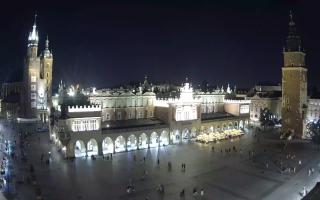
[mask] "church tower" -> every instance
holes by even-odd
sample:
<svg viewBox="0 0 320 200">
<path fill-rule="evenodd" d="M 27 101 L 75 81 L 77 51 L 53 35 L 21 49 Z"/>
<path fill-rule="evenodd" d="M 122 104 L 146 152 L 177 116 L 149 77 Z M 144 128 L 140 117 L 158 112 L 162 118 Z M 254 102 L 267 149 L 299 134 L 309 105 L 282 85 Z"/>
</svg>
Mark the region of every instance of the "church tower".
<svg viewBox="0 0 320 200">
<path fill-rule="evenodd" d="M 290 11 L 289 31 L 289 35 L 287 36 L 286 45 L 283 51 L 284 65 L 282 68 L 282 128 L 283 134 L 292 134 L 296 138 L 303 138 L 305 116 L 307 107 L 307 69 L 305 63 L 305 53 L 303 50 L 301 40 L 299 35 L 297 34 L 295 22 L 293 20 L 293 16 Z"/>
<path fill-rule="evenodd" d="M 29 34 L 28 41 L 27 52 L 27 56 L 25 61 L 24 74 L 24 90 L 21 105 L 24 113 L 24 117 L 33 121 L 40 121 L 44 123 L 48 121 L 48 109 L 49 111 L 51 106 L 52 86 L 52 70 L 53 58 L 52 53 L 49 49 L 49 41 L 47 37 L 44 50 L 39 57 L 38 52 L 38 47 L 39 39 L 37 27 L 35 20 L 32 30 Z"/>
<path fill-rule="evenodd" d="M 46 90 L 48 106 L 51 107 L 52 97 L 52 71 L 53 57 L 52 53 L 49 49 L 49 43 L 48 36 L 45 43 L 45 49 L 43 53 L 43 55 L 41 59 L 41 73 L 40 76 L 42 77 L 40 78 L 45 80 L 45 90 Z"/>
<path fill-rule="evenodd" d="M 24 98 L 20 98 L 22 99 L 22 104 L 24 108 L 24 113 L 25 117 L 30 118 L 32 119 L 37 118 L 37 97 L 38 85 L 37 83 L 40 78 L 40 60 L 38 56 L 38 45 L 39 39 L 37 27 L 36 22 L 36 18 L 31 32 L 29 33 L 27 49 L 27 56 L 25 61 L 24 76 Z"/>
</svg>

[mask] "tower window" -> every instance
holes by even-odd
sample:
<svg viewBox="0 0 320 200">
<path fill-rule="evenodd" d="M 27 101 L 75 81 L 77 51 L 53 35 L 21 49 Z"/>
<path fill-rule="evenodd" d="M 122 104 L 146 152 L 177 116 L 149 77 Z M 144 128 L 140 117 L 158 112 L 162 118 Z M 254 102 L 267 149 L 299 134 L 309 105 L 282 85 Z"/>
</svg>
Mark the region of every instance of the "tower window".
<svg viewBox="0 0 320 200">
<path fill-rule="evenodd" d="M 36 76 L 31 76 L 31 82 L 36 82 Z"/>
</svg>

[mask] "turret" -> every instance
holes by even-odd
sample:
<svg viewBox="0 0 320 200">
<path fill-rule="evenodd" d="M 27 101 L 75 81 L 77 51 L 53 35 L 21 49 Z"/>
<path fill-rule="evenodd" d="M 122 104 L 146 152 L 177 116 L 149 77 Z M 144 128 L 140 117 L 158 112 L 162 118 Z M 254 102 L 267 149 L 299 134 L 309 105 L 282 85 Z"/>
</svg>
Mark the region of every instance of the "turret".
<svg viewBox="0 0 320 200">
<path fill-rule="evenodd" d="M 29 34 L 28 41 L 28 58 L 37 58 L 37 54 L 39 38 L 36 24 L 36 19 L 37 15 L 35 15 L 35 19 L 34 24 L 32 30 Z"/>
</svg>

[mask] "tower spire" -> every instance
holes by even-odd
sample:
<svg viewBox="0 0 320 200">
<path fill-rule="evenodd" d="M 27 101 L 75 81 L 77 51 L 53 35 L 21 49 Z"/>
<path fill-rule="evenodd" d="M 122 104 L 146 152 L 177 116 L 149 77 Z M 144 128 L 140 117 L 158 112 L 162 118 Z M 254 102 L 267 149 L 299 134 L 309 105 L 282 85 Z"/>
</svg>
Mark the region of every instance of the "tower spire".
<svg viewBox="0 0 320 200">
<path fill-rule="evenodd" d="M 39 40 L 37 28 L 36 22 L 37 14 L 35 14 L 34 22 L 32 30 L 29 34 L 28 41 L 29 41 L 28 46 L 38 46 L 38 40 Z"/>
<path fill-rule="evenodd" d="M 297 34 L 296 25 L 293 19 L 293 12 L 294 11 L 290 10 L 289 19 L 289 33 L 287 37 L 286 43 L 286 47 L 285 50 L 291 52 L 296 51 L 300 51 L 302 50 L 301 45 L 301 40 L 299 35 Z"/>
<path fill-rule="evenodd" d="M 49 48 L 49 43 L 48 36 L 47 34 L 45 45 L 45 49 L 48 50 Z"/>
</svg>

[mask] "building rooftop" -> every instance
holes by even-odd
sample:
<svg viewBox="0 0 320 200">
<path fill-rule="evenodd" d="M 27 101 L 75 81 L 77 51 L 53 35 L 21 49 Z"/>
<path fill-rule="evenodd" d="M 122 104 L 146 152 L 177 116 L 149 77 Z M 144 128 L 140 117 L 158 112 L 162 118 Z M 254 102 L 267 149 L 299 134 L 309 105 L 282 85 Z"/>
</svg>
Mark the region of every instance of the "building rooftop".
<svg viewBox="0 0 320 200">
<path fill-rule="evenodd" d="M 233 115 L 225 112 L 219 112 L 217 113 L 202 113 L 201 116 L 201 120 L 203 121 L 208 120 L 219 119 L 232 118 L 237 117 Z"/>
<path fill-rule="evenodd" d="M 107 121 L 102 123 L 102 127 L 103 131 L 109 130 L 124 129 L 135 129 L 144 128 L 144 129 L 149 127 L 152 128 L 156 128 L 156 127 L 165 125 L 165 123 L 155 118 L 150 118 L 152 119 L 137 119 L 123 120 Z"/>
</svg>

